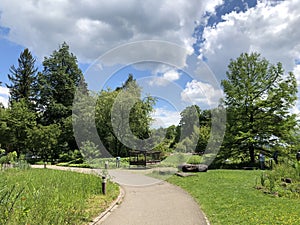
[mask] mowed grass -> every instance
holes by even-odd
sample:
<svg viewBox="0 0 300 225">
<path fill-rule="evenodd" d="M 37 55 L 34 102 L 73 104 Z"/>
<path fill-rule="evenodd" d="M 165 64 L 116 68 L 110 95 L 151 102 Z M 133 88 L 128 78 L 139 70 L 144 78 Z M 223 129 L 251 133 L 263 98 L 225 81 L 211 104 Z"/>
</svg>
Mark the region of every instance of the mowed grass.
<svg viewBox="0 0 300 225">
<path fill-rule="evenodd" d="M 171 177 L 168 181 L 183 188 L 191 194 L 197 201 L 208 218 L 212 225 L 229 225 L 241 224 L 248 225 L 277 224 L 296 225 L 300 224 L 300 199 L 290 199 L 282 197 L 277 197 L 265 194 L 260 191 L 255 189 L 256 182 L 259 182 L 261 171 L 218 170 L 211 170 L 206 173 L 199 173 L 195 176 L 187 177 L 183 178 L 175 176 Z"/>
<path fill-rule="evenodd" d="M 117 185 L 109 182 L 107 185 L 107 195 L 101 195 L 101 178 L 90 174 L 84 174 L 67 171 L 62 171 L 47 169 L 36 169 L 22 170 L 10 169 L 5 171 L 0 171 L 0 224 L 6 224 L 10 225 L 21 224 L 39 225 L 60 224 L 87 224 L 96 216 L 106 209 L 110 204 L 119 195 L 119 189 Z"/>
</svg>

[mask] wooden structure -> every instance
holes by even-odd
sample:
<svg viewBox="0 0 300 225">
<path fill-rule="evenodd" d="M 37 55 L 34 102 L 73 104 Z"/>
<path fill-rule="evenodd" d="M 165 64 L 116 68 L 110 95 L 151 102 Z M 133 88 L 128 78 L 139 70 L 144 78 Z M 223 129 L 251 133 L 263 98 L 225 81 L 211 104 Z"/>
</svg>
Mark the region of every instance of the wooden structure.
<svg viewBox="0 0 300 225">
<path fill-rule="evenodd" d="M 145 166 L 148 164 L 158 163 L 161 161 L 160 156 L 161 152 L 159 151 L 149 151 L 135 150 L 131 150 L 133 151 L 129 151 L 129 165 L 136 165 Z"/>
</svg>

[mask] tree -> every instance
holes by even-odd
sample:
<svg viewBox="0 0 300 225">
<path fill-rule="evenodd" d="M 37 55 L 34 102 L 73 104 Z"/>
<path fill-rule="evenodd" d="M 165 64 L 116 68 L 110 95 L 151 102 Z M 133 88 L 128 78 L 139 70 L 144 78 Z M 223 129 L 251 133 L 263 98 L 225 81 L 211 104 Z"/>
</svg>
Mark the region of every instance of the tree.
<svg viewBox="0 0 300 225">
<path fill-rule="evenodd" d="M 5 107 L 0 107 L 0 146 L 5 147 L 7 150 L 7 146 L 11 143 L 12 134 L 11 136 L 10 130 L 7 123 L 8 123 L 9 114 L 8 113 L 8 109 L 3 108 Z"/>
<path fill-rule="evenodd" d="M 23 52 L 22 51 L 18 60 L 18 65 L 17 69 L 13 64 L 10 69 L 10 74 L 7 75 L 12 84 L 11 85 L 5 84 L 10 90 L 10 105 L 14 101 L 19 102 L 22 98 L 31 110 L 34 108 L 35 96 L 36 75 L 37 69 L 35 66 L 36 61 L 29 50 L 26 48 Z"/>
<path fill-rule="evenodd" d="M 10 141 L 6 145 L 9 150 L 15 150 L 18 155 L 27 153 L 28 148 L 27 147 L 28 134 L 27 133 L 28 129 L 31 129 L 36 126 L 36 115 L 33 111 L 29 109 L 26 103 L 25 99 L 22 99 L 18 102 L 13 102 L 7 113 L 7 120 L 6 124 L 2 124 L 6 130 L 7 134 L 6 138 Z"/>
<path fill-rule="evenodd" d="M 39 109 L 42 114 L 40 121 L 42 125 L 59 124 L 63 128 L 62 135 L 59 142 L 63 149 L 67 151 L 76 149 L 77 145 L 73 135 L 73 131 L 70 127 L 72 120 L 72 107 L 76 88 L 82 88 L 81 92 L 87 94 L 88 94 L 87 86 L 82 73 L 77 64 L 76 56 L 69 52 L 69 46 L 64 42 L 57 51 L 56 49 L 51 56 L 43 60 L 43 72 L 38 74 L 38 83 L 39 93 L 38 103 Z M 67 146 L 64 144 L 67 143 Z"/>
<path fill-rule="evenodd" d="M 185 151 L 189 152 L 193 151 L 198 152 L 202 152 L 206 150 L 207 143 L 210 136 L 211 118 L 211 110 L 201 110 L 199 106 L 195 105 L 187 107 L 180 113 L 181 117 L 179 125 L 177 131 L 177 135 L 175 138 L 175 142 L 179 144 L 177 145 L 181 150 L 179 151 Z"/>
<path fill-rule="evenodd" d="M 289 146 L 291 143 L 293 131 L 296 124 L 295 115 L 290 112 L 291 107 L 295 104 L 296 99 L 297 87 L 295 76 L 291 72 L 285 75 L 281 62 L 275 65 L 271 64 L 257 53 L 249 54 L 245 53 L 240 55 L 237 59 L 230 62 L 227 73 L 227 79 L 222 81 L 222 85 L 226 94 L 224 103 L 227 107 L 228 119 L 227 131 L 224 146 L 227 151 L 227 155 L 235 156 L 240 155 L 243 157 L 250 157 L 251 162 L 255 162 L 256 151 L 263 150 L 267 152 L 273 151 L 281 146 Z"/>
<path fill-rule="evenodd" d="M 99 94 L 96 105 L 95 117 L 98 133 L 104 145 L 113 155 L 124 156 L 128 155 L 128 147 L 126 147 L 124 143 L 132 141 L 132 139 L 147 139 L 150 135 L 150 128 L 151 118 L 150 113 L 152 112 L 155 99 L 149 96 L 141 100 L 141 89 L 133 78 L 130 74 L 127 81 L 120 87 L 113 91 L 111 90 L 102 90 Z M 132 132 L 135 138 L 129 137 L 128 134 Z M 138 149 L 143 146 L 136 146 Z"/>
<path fill-rule="evenodd" d="M 47 126 L 39 125 L 28 130 L 28 146 L 30 146 L 32 154 L 38 156 L 42 159 L 44 163 L 44 167 L 46 168 L 46 164 L 51 160 L 52 161 L 58 158 L 59 153 L 57 150 L 58 139 L 60 135 L 61 131 L 60 127 L 56 124 L 52 124 Z"/>
</svg>

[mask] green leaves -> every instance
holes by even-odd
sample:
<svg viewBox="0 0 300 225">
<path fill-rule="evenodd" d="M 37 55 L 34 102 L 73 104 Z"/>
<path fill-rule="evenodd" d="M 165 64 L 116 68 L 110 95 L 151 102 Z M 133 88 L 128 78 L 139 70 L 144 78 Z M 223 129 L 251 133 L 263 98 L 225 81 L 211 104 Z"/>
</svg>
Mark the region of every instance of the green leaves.
<svg viewBox="0 0 300 225">
<path fill-rule="evenodd" d="M 250 156 L 253 163 L 254 161 L 254 154 L 256 149 L 266 149 L 266 146 L 276 149 L 278 146 L 289 144 L 289 137 L 296 124 L 295 118 L 290 112 L 291 107 L 295 104 L 297 88 L 295 76 L 291 72 L 285 75 L 281 62 L 274 65 L 270 64 L 266 59 L 260 57 L 260 54 L 256 53 L 249 54 L 245 53 L 240 55 L 237 59 L 230 62 L 227 73 L 227 80 L 222 81 L 222 85 L 226 94 L 225 103 L 227 107 L 228 117 L 228 131 L 225 142 L 227 141 L 226 145 L 231 149 L 239 150 L 240 146 L 246 145 L 247 149 L 245 148 L 244 154 Z M 234 136 L 234 141 L 230 140 L 229 136 Z M 270 139 L 276 139 L 276 142 L 271 142 Z"/>
<path fill-rule="evenodd" d="M 30 51 L 26 48 L 20 55 L 18 61 L 18 65 L 17 69 L 13 64 L 10 69 L 10 74 L 8 74 L 9 81 L 13 84 L 9 85 L 5 85 L 10 89 L 10 104 L 15 101 L 19 102 L 23 98 L 30 109 L 34 109 L 35 94 L 36 76 L 37 68 L 35 68 L 35 64 L 36 60 L 33 57 Z"/>
<path fill-rule="evenodd" d="M 59 153 L 55 151 L 57 149 L 58 139 L 61 133 L 61 130 L 58 124 L 52 124 L 47 126 L 39 125 L 28 130 L 28 144 L 31 148 L 34 154 L 35 154 L 41 157 L 41 159 L 45 162 L 49 161 L 49 159 L 56 159 Z"/>
</svg>

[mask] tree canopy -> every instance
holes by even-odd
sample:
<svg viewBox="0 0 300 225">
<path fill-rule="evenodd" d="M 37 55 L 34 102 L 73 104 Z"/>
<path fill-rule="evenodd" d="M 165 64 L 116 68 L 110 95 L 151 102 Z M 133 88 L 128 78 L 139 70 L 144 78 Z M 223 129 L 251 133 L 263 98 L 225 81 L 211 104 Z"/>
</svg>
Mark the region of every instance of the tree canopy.
<svg viewBox="0 0 300 225">
<path fill-rule="evenodd" d="M 221 82 L 226 96 L 224 102 L 227 108 L 228 116 L 227 132 L 224 142 L 224 146 L 227 156 L 235 156 L 250 157 L 251 162 L 255 162 L 255 157 L 256 151 L 262 151 L 270 152 L 284 146 L 286 147 L 291 146 L 293 133 L 296 123 L 295 115 L 291 113 L 291 109 L 294 105 L 296 100 L 297 86 L 296 79 L 292 72 L 285 73 L 281 63 L 272 64 L 257 53 L 250 53 L 252 54 L 243 53 L 237 59 L 230 62 L 227 73 L 227 79 Z"/>
<path fill-rule="evenodd" d="M 36 61 L 29 50 L 26 48 L 23 52 L 22 51 L 18 60 L 18 67 L 12 66 L 9 71 L 8 77 L 12 85 L 5 84 L 9 88 L 10 98 L 10 105 L 14 101 L 19 102 L 22 98 L 32 110 L 34 107 L 34 103 L 36 95 L 35 91 L 37 67 L 36 69 L 35 64 Z"/>
</svg>

